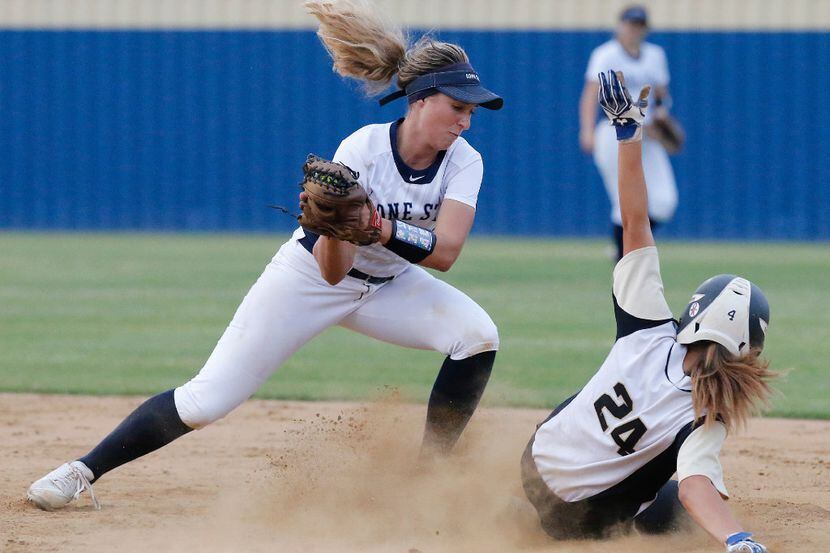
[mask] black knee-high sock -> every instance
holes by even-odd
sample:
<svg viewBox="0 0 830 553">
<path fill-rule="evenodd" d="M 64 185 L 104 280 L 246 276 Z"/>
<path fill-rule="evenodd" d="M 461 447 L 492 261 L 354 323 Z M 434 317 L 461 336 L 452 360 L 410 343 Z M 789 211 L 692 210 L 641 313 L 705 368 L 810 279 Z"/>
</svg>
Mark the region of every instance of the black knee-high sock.
<svg viewBox="0 0 830 553">
<path fill-rule="evenodd" d="M 173 390 L 168 390 L 149 399 L 137 408 L 90 452 L 80 459 L 93 473 L 96 480 L 110 470 L 160 448 L 192 430 L 181 419 L 175 407 Z"/>
<path fill-rule="evenodd" d="M 491 374 L 496 352 L 487 351 L 462 360 L 452 360 L 449 356 L 445 359 L 434 384 L 428 404 L 426 425 L 422 450 L 422 454 L 447 453 L 452 449 L 476 408 Z"/>
</svg>

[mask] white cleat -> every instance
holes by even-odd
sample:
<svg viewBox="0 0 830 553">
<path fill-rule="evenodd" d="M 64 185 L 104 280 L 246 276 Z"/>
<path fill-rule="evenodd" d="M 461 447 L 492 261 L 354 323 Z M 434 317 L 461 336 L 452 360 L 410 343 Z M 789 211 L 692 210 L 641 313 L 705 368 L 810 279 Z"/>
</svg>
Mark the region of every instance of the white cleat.
<svg viewBox="0 0 830 553">
<path fill-rule="evenodd" d="M 28 488 L 27 499 L 42 510 L 51 511 L 62 508 L 78 497 L 81 492 L 88 489 L 95 509 L 100 511 L 100 505 L 95 497 L 90 481 L 95 477 L 92 472 L 82 461 L 74 461 L 62 465 L 34 483 Z"/>
</svg>

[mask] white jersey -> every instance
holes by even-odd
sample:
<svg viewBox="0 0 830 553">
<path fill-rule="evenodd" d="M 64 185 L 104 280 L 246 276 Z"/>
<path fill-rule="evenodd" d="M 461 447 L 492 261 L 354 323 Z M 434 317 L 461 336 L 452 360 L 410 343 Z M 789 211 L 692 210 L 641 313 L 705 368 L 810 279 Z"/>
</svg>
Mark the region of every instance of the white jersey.
<svg viewBox="0 0 830 553">
<path fill-rule="evenodd" d="M 333 159 L 343 163 L 359 174 L 359 180 L 383 218 L 400 220 L 416 226 L 432 230 L 435 226 L 442 202 L 446 199 L 455 200 L 475 208 L 483 174 L 483 163 L 480 154 L 463 138 L 456 139 L 447 151 L 441 152 L 435 162 L 427 169 L 417 170 L 408 167 L 398 154 L 396 145 L 397 129 L 402 119 L 391 123 L 367 125 L 342 141 Z M 380 244 L 359 247 L 352 267 L 367 274 L 382 277 L 397 275 L 410 266 L 410 263 Z M 292 238 L 299 240 L 305 236 L 303 229 L 298 228 Z"/>
<path fill-rule="evenodd" d="M 706 475 L 723 495 L 727 496 L 718 455 L 727 431 L 719 421 L 710 427 L 695 425 L 690 379 L 682 371 L 686 348 L 676 342 L 676 327 L 664 296 L 656 247 L 647 247 L 628 253 L 614 269 L 613 296 L 618 338 L 601 368 L 577 395 L 557 414 L 542 424 L 536 432 L 532 452 L 539 473 L 549 488 L 564 501 L 573 502 L 606 493 L 642 496 L 641 502 L 653 500 L 659 488 L 677 471 L 680 480 L 695 474 Z"/>
<path fill-rule="evenodd" d="M 592 82 L 598 82 L 598 73 L 604 73 L 610 69 L 623 72 L 626 86 L 632 95 L 636 96 L 643 87 L 648 84 L 654 87 L 669 85 L 670 78 L 667 59 L 663 48 L 652 43 L 644 42 L 640 45 L 640 55 L 635 58 L 629 55 L 617 39 L 611 39 L 594 49 L 589 60 L 585 75 L 586 80 Z M 647 112 L 647 122 L 654 110 L 650 108 Z"/>
</svg>

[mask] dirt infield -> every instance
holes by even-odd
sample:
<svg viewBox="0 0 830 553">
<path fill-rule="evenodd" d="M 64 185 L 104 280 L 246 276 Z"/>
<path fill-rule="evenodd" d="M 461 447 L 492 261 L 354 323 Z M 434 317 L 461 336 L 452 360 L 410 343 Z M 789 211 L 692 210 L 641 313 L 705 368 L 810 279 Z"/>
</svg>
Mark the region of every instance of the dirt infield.
<svg viewBox="0 0 830 553">
<path fill-rule="evenodd" d="M 518 462 L 525 442 L 545 411 L 496 409 L 480 409 L 453 458 L 440 465 L 421 467 L 414 465 L 425 408 L 386 401 L 363 405 L 330 403 L 250 401 L 223 421 L 187 436 L 167 448 L 113 471 L 94 486 L 104 510 L 95 512 L 87 496 L 62 512 L 44 513 L 24 502 L 27 484 L 64 461 L 83 454 L 142 400 L 137 398 L 21 395 L 0 394 L 0 450 L 4 464 L 0 479 L 0 551 L 98 551 L 226 551 L 442 553 L 475 552 L 600 552 L 643 553 L 723 551 L 699 530 L 662 538 L 627 536 L 608 542 L 552 542 L 539 530 L 519 487 Z M 755 420 L 745 434 L 728 439 L 723 458 L 734 511 L 775 553 L 830 550 L 830 422 L 786 420 Z"/>
</svg>

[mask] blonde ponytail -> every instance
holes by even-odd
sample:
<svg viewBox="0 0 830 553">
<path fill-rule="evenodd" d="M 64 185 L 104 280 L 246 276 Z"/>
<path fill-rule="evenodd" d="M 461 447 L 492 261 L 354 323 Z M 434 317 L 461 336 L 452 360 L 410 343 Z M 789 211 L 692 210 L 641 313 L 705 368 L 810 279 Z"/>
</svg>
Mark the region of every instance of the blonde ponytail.
<svg viewBox="0 0 830 553">
<path fill-rule="evenodd" d="M 460 46 L 435 40 L 428 35 L 423 37 L 410 47 L 408 37 L 402 29 L 388 20 L 370 0 L 308 0 L 305 5 L 309 12 L 317 18 L 320 24 L 317 34 L 333 59 L 333 69 L 339 75 L 363 81 L 370 95 L 378 94 L 388 87 L 397 74 L 397 86 L 403 89 L 417 77 L 455 63 L 469 62 L 468 56 Z"/>
<path fill-rule="evenodd" d="M 377 8 L 369 0 L 309 0 L 304 4 L 308 11 L 318 19 L 320 24 L 317 34 L 334 61 L 333 70 L 342 76 L 354 78 L 365 82 L 370 93 L 378 93 L 387 87 L 398 71 L 399 65 L 404 58 L 407 50 L 408 41 L 402 29 L 387 20 Z"/>
<path fill-rule="evenodd" d="M 769 363 L 752 352 L 739 357 L 734 355 L 721 345 L 713 342 L 706 342 L 700 345 L 705 348 L 700 362 L 691 370 L 692 396 L 696 417 L 707 414 L 706 425 L 711 424 L 716 420 L 721 420 L 729 430 L 744 426 L 750 416 L 759 412 L 761 407 L 767 404 L 772 391 L 768 382 L 779 375 L 768 369 Z"/>
</svg>

